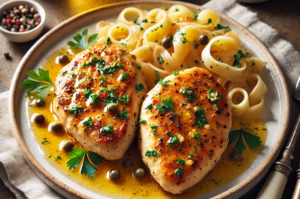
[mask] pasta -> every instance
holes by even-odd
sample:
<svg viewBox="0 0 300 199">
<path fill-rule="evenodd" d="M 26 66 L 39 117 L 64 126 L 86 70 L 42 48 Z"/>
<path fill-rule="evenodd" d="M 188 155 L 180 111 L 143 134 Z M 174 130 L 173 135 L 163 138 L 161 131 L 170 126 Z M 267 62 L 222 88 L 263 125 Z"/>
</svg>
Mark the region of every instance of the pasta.
<svg viewBox="0 0 300 199">
<path fill-rule="evenodd" d="M 124 9 L 120 14 L 116 23 L 102 21 L 97 24 L 98 39 L 96 44 L 104 44 L 110 42 L 116 45 L 121 45 L 128 49 L 135 56 L 149 88 L 154 87 L 157 81 L 171 74 L 175 71 L 193 67 L 199 67 L 207 69 L 227 90 L 233 109 L 233 117 L 249 119 L 261 118 L 263 114 L 264 98 L 267 88 L 263 80 L 260 75 L 266 63 L 257 57 L 253 57 L 246 49 L 241 46 L 242 42 L 238 35 L 227 26 L 222 26 L 220 18 L 217 12 L 213 10 L 206 9 L 199 12 L 194 12 L 182 5 L 174 5 L 168 9 L 157 8 L 147 11 L 132 7 Z M 207 43 L 199 42 L 199 37 L 204 36 L 208 38 Z"/>
</svg>

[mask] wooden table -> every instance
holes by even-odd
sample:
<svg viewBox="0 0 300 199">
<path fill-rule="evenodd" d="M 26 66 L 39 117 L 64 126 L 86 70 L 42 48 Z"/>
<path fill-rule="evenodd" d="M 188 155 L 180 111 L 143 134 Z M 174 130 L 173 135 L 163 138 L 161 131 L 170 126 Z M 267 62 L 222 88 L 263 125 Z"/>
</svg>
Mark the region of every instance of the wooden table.
<svg viewBox="0 0 300 199">
<path fill-rule="evenodd" d="M 299 37 L 300 29 L 300 14 L 299 10 L 300 5 L 300 1 L 296 0 L 272 0 L 268 2 L 257 4 L 242 4 L 251 10 L 258 13 L 259 18 L 279 31 L 282 37 L 291 42 L 297 50 L 300 50 L 300 41 Z M 47 1 L 37 0 L 45 9 L 47 13 L 47 17 L 43 34 L 44 34 L 52 28 L 61 22 L 83 11 L 114 2 L 119 2 L 123 0 L 119 0 L 55 0 Z M 16 69 L 21 59 L 28 50 L 37 40 L 22 44 L 12 43 L 8 41 L 0 33 L 0 44 L 1 48 L 0 59 L 0 93 L 9 89 L 11 80 Z M 290 177 L 284 193 L 283 198 L 291 198 L 296 180 L 296 176 L 294 172 Z M 0 178 L 0 198 L 4 199 L 15 198 L 13 194 L 6 188 Z M 265 177 L 261 182 L 243 197 L 245 199 L 255 198 L 266 179 Z M 292 165 L 295 172 L 300 162 L 300 157 L 296 153 L 296 158 Z M 186 0 L 189 2 L 200 5 L 201 5 L 209 1 L 207 0 Z M 8 51 L 12 58 L 11 60 L 6 60 L 4 55 Z M 300 151 L 300 141 L 295 151 Z M 8 0 L 0 0 L 0 4 L 5 2 Z"/>
</svg>

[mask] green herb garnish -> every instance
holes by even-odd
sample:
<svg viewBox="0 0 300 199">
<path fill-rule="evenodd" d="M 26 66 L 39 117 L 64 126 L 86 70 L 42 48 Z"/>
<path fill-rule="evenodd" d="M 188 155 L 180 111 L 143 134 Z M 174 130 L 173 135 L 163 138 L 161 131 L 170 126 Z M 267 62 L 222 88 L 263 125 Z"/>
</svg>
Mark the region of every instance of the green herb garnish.
<svg viewBox="0 0 300 199">
<path fill-rule="evenodd" d="M 84 125 L 82 126 L 90 126 L 90 128 L 93 128 L 93 124 L 92 119 L 93 118 L 89 117 L 85 119 L 82 124 Z"/>
<path fill-rule="evenodd" d="M 139 66 L 138 64 L 137 67 L 140 71 L 141 67 L 140 64 Z"/>
<path fill-rule="evenodd" d="M 61 160 L 62 159 L 61 156 L 57 156 L 55 159 L 55 161 Z"/>
<path fill-rule="evenodd" d="M 209 124 L 208 123 L 204 115 L 204 111 L 205 113 L 204 109 L 200 109 L 202 108 L 198 109 L 195 113 L 195 114 L 198 118 L 195 119 L 195 123 L 194 124 L 198 126 L 200 128 L 204 126 L 205 124 Z"/>
<path fill-rule="evenodd" d="M 107 45 L 111 45 L 112 43 L 110 37 L 108 37 L 107 40 Z"/>
<path fill-rule="evenodd" d="M 117 103 L 118 99 L 116 95 L 114 93 L 110 93 L 107 95 L 107 99 L 105 100 L 104 101 L 105 106 L 106 106 L 111 103 Z"/>
<path fill-rule="evenodd" d="M 115 74 L 113 73 L 117 70 L 115 69 L 120 69 L 125 67 L 120 63 L 117 63 L 114 67 L 110 66 L 109 65 L 102 68 L 101 71 L 102 74 Z"/>
<path fill-rule="evenodd" d="M 72 114 L 76 115 L 82 112 L 83 110 L 83 106 L 79 106 L 75 107 L 71 107 L 70 111 L 69 109 L 70 114 Z"/>
<path fill-rule="evenodd" d="M 194 16 L 193 20 L 197 20 L 198 16 L 198 13 L 196 12 L 194 12 Z"/>
<path fill-rule="evenodd" d="M 129 95 L 122 95 L 124 96 L 120 96 L 118 100 L 124 104 L 128 103 L 128 102 L 132 99 L 127 96 Z"/>
<path fill-rule="evenodd" d="M 99 91 L 102 92 L 115 92 L 116 90 L 117 89 L 112 87 L 110 88 L 100 88 Z"/>
<path fill-rule="evenodd" d="M 184 171 L 182 168 L 178 168 L 175 172 L 175 174 L 179 176 L 181 178 L 183 174 L 183 170 Z"/>
<path fill-rule="evenodd" d="M 170 97 L 169 100 L 164 100 L 159 104 L 155 105 L 155 109 L 158 109 L 158 112 L 159 114 L 164 111 L 174 111 L 174 109 L 172 97 Z"/>
<path fill-rule="evenodd" d="M 96 94 L 91 94 L 90 97 L 92 99 L 90 103 L 90 105 L 92 105 L 96 104 L 98 99 L 99 99 L 99 94 L 98 94 L 94 93 Z"/>
<path fill-rule="evenodd" d="M 142 120 L 138 123 L 143 124 L 147 123 L 146 122 L 146 120 Z"/>
<path fill-rule="evenodd" d="M 194 139 L 202 139 L 201 135 L 198 133 L 194 133 Z"/>
<path fill-rule="evenodd" d="M 211 23 L 212 23 L 212 19 L 210 18 L 209 17 L 207 24 L 207 25 Z"/>
<path fill-rule="evenodd" d="M 179 71 L 177 70 L 172 73 L 175 75 L 175 76 L 179 74 Z"/>
<path fill-rule="evenodd" d="M 187 97 L 185 99 L 189 102 L 193 101 L 193 100 L 198 98 L 199 97 L 195 94 L 193 89 L 189 88 L 182 88 L 180 91 L 181 94 Z"/>
<path fill-rule="evenodd" d="M 196 157 L 192 154 L 191 153 L 188 157 L 188 159 L 191 159 L 192 157 Z"/>
<path fill-rule="evenodd" d="M 127 44 L 126 43 L 122 43 L 120 44 L 126 48 L 127 46 Z"/>
<path fill-rule="evenodd" d="M 198 44 L 197 43 L 193 45 L 195 50 L 196 49 L 198 48 Z"/>
<path fill-rule="evenodd" d="M 82 35 L 78 34 L 74 36 L 73 35 L 73 39 L 78 43 L 74 43 L 73 41 L 68 41 L 68 45 L 73 48 L 76 49 L 87 49 L 94 43 L 98 36 L 98 33 L 91 35 L 88 39 L 88 41 L 87 42 L 88 29 L 84 29 L 82 32 Z"/>
<path fill-rule="evenodd" d="M 90 98 L 88 97 L 92 94 L 92 90 L 89 88 L 85 88 L 84 91 L 83 96 L 87 98 Z"/>
<path fill-rule="evenodd" d="M 160 64 L 164 63 L 164 61 L 163 57 L 159 56 L 161 57 L 158 57 L 157 59 L 159 63 Z"/>
<path fill-rule="evenodd" d="M 157 151 L 155 150 L 147 150 L 145 154 L 145 156 L 157 156 Z"/>
<path fill-rule="evenodd" d="M 122 114 L 117 114 L 117 117 L 121 119 L 122 120 L 128 119 L 126 118 L 129 116 L 129 112 L 124 109 L 123 109 L 121 113 Z"/>
<path fill-rule="evenodd" d="M 126 72 L 124 72 L 121 77 L 121 81 L 123 81 L 127 79 L 128 79 L 129 74 Z"/>
<path fill-rule="evenodd" d="M 137 85 L 135 85 L 135 87 L 137 92 L 142 91 L 146 90 L 145 89 L 143 84 L 141 83 Z"/>
<path fill-rule="evenodd" d="M 219 24 L 216 24 L 218 25 L 214 28 L 219 29 L 223 29 L 230 30 L 230 27 L 228 26 L 223 26 Z"/>
<path fill-rule="evenodd" d="M 228 145 L 232 144 L 238 137 L 238 140 L 236 144 L 235 148 L 241 155 L 246 148 L 243 139 L 244 137 L 244 139 L 247 144 L 251 149 L 257 148 L 261 145 L 261 141 L 262 142 L 260 137 L 249 133 L 241 129 L 237 129 L 239 130 L 231 130 L 229 134 L 229 141 Z"/>
<path fill-rule="evenodd" d="M 105 134 L 109 133 L 107 134 L 113 134 L 114 130 L 113 131 L 113 127 L 112 127 L 108 125 L 109 126 L 103 126 L 100 130 L 101 133 L 105 135 Z"/>
<path fill-rule="evenodd" d="M 170 148 L 173 144 L 174 145 L 179 143 L 179 139 L 176 134 L 172 137 L 171 136 L 167 142 L 167 144 Z"/>
<path fill-rule="evenodd" d="M 241 65 L 238 61 L 238 60 L 246 57 L 246 55 L 240 50 L 238 50 L 238 51 L 234 56 L 235 59 L 233 63 L 233 66 L 238 66 L 236 67 L 241 68 Z"/>
<path fill-rule="evenodd" d="M 39 75 L 33 71 L 30 71 L 26 74 L 32 79 L 27 79 L 22 82 L 21 87 L 23 89 L 28 90 L 27 93 L 27 94 L 36 93 L 34 94 L 42 99 L 45 99 L 49 91 L 55 87 L 53 83 L 50 78 L 48 70 L 44 70 L 40 68 L 38 70 Z"/>
<path fill-rule="evenodd" d="M 96 67 L 100 67 L 100 68 L 104 66 L 105 66 L 106 63 L 102 58 L 100 59 L 96 57 L 92 57 L 92 58 L 91 60 L 87 62 L 80 66 L 83 68 L 85 68 L 87 66 L 91 66 L 95 65 Z"/>
<path fill-rule="evenodd" d="M 217 102 L 218 100 L 223 98 L 223 96 L 221 95 L 213 89 L 211 88 L 208 92 L 208 98 L 209 96 L 208 100 L 217 107 L 218 107 L 218 103 Z"/>
<path fill-rule="evenodd" d="M 68 154 L 69 161 L 68 159 L 67 163 L 69 170 L 76 169 L 80 164 L 82 160 L 83 159 L 84 159 L 82 164 L 80 168 L 80 173 L 83 174 L 87 175 L 89 178 L 93 179 L 94 177 L 94 173 L 97 172 L 97 168 L 91 164 L 91 162 L 96 165 L 98 165 L 102 163 L 100 156 L 96 153 L 89 151 L 87 151 L 81 148 L 73 148 L 73 151 Z M 88 156 L 89 158 L 86 157 Z"/>
<path fill-rule="evenodd" d="M 100 84 L 98 85 L 103 85 L 104 83 L 107 79 L 106 77 L 101 77 Z"/>
<path fill-rule="evenodd" d="M 180 165 L 185 165 L 185 160 L 179 159 L 177 159 L 177 163 L 182 164 Z"/>
<path fill-rule="evenodd" d="M 150 104 L 146 106 L 145 110 L 152 109 L 152 105 L 154 104 Z"/>
</svg>

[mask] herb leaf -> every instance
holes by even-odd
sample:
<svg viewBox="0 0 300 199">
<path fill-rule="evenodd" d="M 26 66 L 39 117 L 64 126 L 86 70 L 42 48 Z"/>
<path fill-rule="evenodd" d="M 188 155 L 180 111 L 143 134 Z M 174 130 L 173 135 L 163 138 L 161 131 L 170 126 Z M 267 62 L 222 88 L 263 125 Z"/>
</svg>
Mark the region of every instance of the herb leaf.
<svg viewBox="0 0 300 199">
<path fill-rule="evenodd" d="M 146 120 L 142 120 L 138 123 L 143 124 L 147 123 L 146 122 Z"/>
<path fill-rule="evenodd" d="M 92 90 L 89 88 L 85 88 L 84 91 L 83 96 L 87 98 L 92 94 Z"/>
<path fill-rule="evenodd" d="M 237 129 L 239 130 L 234 130 L 230 131 L 229 136 L 229 145 L 233 143 L 237 138 L 238 137 L 239 137 L 235 147 L 237 151 L 241 154 L 246 149 L 245 145 L 243 141 L 243 137 L 249 147 L 253 149 L 258 147 L 261 145 L 261 141 L 262 142 L 260 137 L 249 133 L 241 129 Z"/>
<path fill-rule="evenodd" d="M 82 124 L 84 125 L 82 126 L 90 126 L 90 128 L 93 128 L 93 124 L 92 119 L 93 118 L 89 117 L 85 119 Z"/>
<path fill-rule="evenodd" d="M 157 156 L 157 151 L 155 150 L 147 150 L 145 154 L 145 156 Z"/>
<path fill-rule="evenodd" d="M 171 146 L 179 143 L 179 139 L 176 134 L 172 137 L 171 136 L 167 142 L 167 145 L 170 147 Z"/>
<path fill-rule="evenodd" d="M 90 151 L 87 152 L 90 159 L 94 164 L 99 165 L 102 163 L 101 158 L 97 153 Z"/>
<path fill-rule="evenodd" d="M 158 112 L 159 113 L 161 113 L 163 111 L 174 111 L 174 107 L 172 97 L 170 97 L 169 100 L 164 100 L 159 104 L 155 105 L 155 109 L 159 109 Z"/>
<path fill-rule="evenodd" d="M 33 71 L 30 71 L 26 74 L 32 79 L 27 79 L 22 82 L 21 87 L 22 89 L 26 89 L 28 94 L 35 92 L 37 93 L 35 94 L 41 98 L 41 99 L 45 99 L 47 95 L 48 92 L 53 88 L 54 88 L 54 85 L 50 78 L 48 70 L 44 70 L 40 68 L 38 70 L 39 75 Z"/>
<path fill-rule="evenodd" d="M 123 95 L 125 96 L 120 96 L 118 100 L 124 104 L 128 103 L 128 102 L 132 99 L 127 96 L 129 95 Z"/>
<path fill-rule="evenodd" d="M 214 28 L 219 29 L 223 29 L 230 30 L 230 27 L 228 26 L 223 26 L 219 24 L 216 24 L 218 25 Z"/>
<path fill-rule="evenodd" d="M 112 127 L 108 125 L 109 126 L 103 126 L 100 130 L 100 132 L 104 134 L 108 133 L 109 134 L 113 134 L 114 131 Z"/>
<path fill-rule="evenodd" d="M 191 88 L 182 88 L 180 91 L 181 94 L 187 97 L 185 99 L 189 102 L 193 101 L 193 100 L 198 98 L 198 97 Z"/>
<path fill-rule="evenodd" d="M 84 174 L 88 176 L 89 178 L 93 179 L 95 171 L 96 173 L 97 171 L 96 167 L 94 167 L 89 161 L 87 157 L 88 156 L 85 156 L 80 171 L 81 174 Z"/>
<path fill-rule="evenodd" d="M 208 123 L 204 115 L 204 111 L 205 113 L 204 109 L 200 109 L 202 108 L 198 109 L 195 113 L 195 115 L 199 118 L 195 119 L 195 123 L 194 124 L 198 126 L 200 128 L 204 126 L 205 124 L 209 124 Z"/>
<path fill-rule="evenodd" d="M 71 107 L 70 111 L 69 109 L 70 113 L 71 114 L 72 114 L 76 115 L 82 112 L 83 110 L 83 106 L 78 106 L 76 107 Z"/>
<path fill-rule="evenodd" d="M 223 98 L 223 96 L 221 95 L 213 89 L 211 88 L 208 92 L 208 100 L 217 107 L 218 107 L 218 103 L 217 102 L 218 100 Z"/>
<path fill-rule="evenodd" d="M 123 120 L 127 119 L 128 115 L 129 117 L 129 112 L 124 109 L 123 109 L 121 114 L 116 115 L 121 119 Z"/>
<path fill-rule="evenodd" d="M 178 75 L 179 73 L 179 71 L 177 70 L 173 72 L 174 76 Z"/>
<path fill-rule="evenodd" d="M 157 58 L 158 61 L 161 66 L 162 62 L 163 64 L 164 62 L 163 56 L 162 58 L 161 56 Z"/>
<path fill-rule="evenodd" d="M 180 165 L 185 165 L 185 160 L 179 159 L 177 159 L 177 163 L 182 164 Z"/>
<path fill-rule="evenodd" d="M 175 174 L 179 176 L 181 178 L 184 170 L 182 168 L 178 168 L 175 172 Z"/>
<path fill-rule="evenodd" d="M 146 90 L 145 89 L 143 84 L 141 83 L 137 85 L 135 85 L 135 87 L 137 92 L 142 91 Z"/>
<path fill-rule="evenodd" d="M 154 104 L 150 104 L 146 106 L 145 110 L 152 109 L 152 105 Z"/>
<path fill-rule="evenodd" d="M 85 28 L 82 32 L 82 35 L 78 34 L 74 36 L 73 35 L 73 39 L 78 43 L 74 43 L 73 41 L 68 41 L 68 45 L 73 48 L 76 49 L 87 49 L 94 43 L 98 36 L 98 33 L 92 35 L 88 38 L 88 42 L 87 39 L 88 29 Z"/>
<path fill-rule="evenodd" d="M 238 66 L 236 67 L 241 68 L 241 65 L 238 61 L 238 60 L 246 57 L 246 55 L 240 50 L 238 50 L 238 51 L 234 56 L 235 59 L 233 63 L 233 66 Z"/>
</svg>

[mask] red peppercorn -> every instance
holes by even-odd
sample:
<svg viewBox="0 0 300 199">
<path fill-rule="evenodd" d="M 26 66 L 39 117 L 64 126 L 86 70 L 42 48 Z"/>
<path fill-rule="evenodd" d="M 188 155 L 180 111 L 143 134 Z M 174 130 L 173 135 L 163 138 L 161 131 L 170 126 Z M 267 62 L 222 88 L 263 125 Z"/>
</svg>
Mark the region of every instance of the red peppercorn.
<svg viewBox="0 0 300 199">
<path fill-rule="evenodd" d="M 20 29 L 19 32 L 24 32 L 24 29 Z"/>
<path fill-rule="evenodd" d="M 11 18 L 7 18 L 6 21 L 8 25 L 11 21 L 13 19 Z"/>
<path fill-rule="evenodd" d="M 16 23 L 14 24 L 19 25 L 20 23 L 20 21 L 16 21 Z"/>
</svg>

